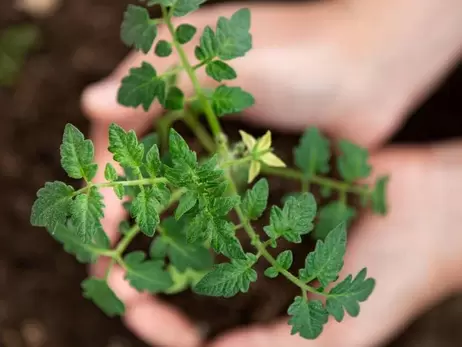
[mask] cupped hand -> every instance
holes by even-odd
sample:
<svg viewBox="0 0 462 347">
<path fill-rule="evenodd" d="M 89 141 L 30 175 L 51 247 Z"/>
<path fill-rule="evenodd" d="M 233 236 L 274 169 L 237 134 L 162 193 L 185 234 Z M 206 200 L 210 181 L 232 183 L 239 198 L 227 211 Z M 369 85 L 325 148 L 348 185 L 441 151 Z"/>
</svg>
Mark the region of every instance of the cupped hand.
<svg viewBox="0 0 462 347">
<path fill-rule="evenodd" d="M 350 138 L 357 143 L 371 148 L 382 142 L 400 123 L 410 102 L 404 102 L 398 90 L 389 91 L 384 80 L 379 83 L 371 71 L 381 63 L 367 50 L 368 45 L 357 25 L 351 25 L 354 19 L 339 5 L 251 5 L 254 49 L 245 57 L 231 63 L 240 76 L 230 84 L 237 84 L 255 96 L 257 104 L 243 117 L 250 122 L 294 132 L 314 124 L 335 137 Z M 357 270 L 357 266 L 369 266 L 372 275 L 378 279 L 377 290 L 370 302 L 364 306 L 362 317 L 337 326 L 334 324 L 328 326 L 318 346 L 331 346 L 323 341 L 345 341 L 342 336 L 350 335 L 351 341 L 363 341 L 364 328 L 377 335 L 369 337 L 370 342 L 388 335 L 392 329 L 409 317 L 405 315 L 416 310 L 416 299 L 411 293 L 418 286 L 428 284 L 422 266 L 402 245 L 412 246 L 412 236 L 419 232 L 417 222 L 426 209 L 415 210 L 415 220 L 407 213 L 411 207 L 402 194 L 393 193 L 405 186 L 411 194 L 422 194 L 416 190 L 429 188 L 409 179 L 409 172 L 421 167 L 414 155 L 422 152 L 391 152 L 376 157 L 377 165 L 394 174 L 391 187 L 392 214 L 385 219 L 366 216 L 351 242 L 347 270 Z M 102 169 L 108 161 L 115 165 L 108 150 L 107 130 L 110 123 L 115 122 L 128 129 L 135 129 L 140 136 L 162 112 L 156 103 L 148 113 L 119 106 L 115 101 L 121 78 L 127 74 L 129 68 L 150 60 L 158 71 L 164 71 L 177 62 L 174 58 L 155 58 L 151 52 L 149 55 L 132 54 L 106 79 L 83 92 L 82 107 L 91 120 L 91 137 L 95 143 L 96 159 Z M 150 296 L 133 291 L 123 279 L 122 269 L 115 267 L 110 276 L 110 285 L 126 305 L 125 323 L 136 335 L 153 345 L 180 347 L 200 346 L 201 338 L 193 324 L 173 308 Z M 297 339 L 289 340 L 287 325 L 251 329 L 226 335 L 215 344 L 244 347 L 246 340 L 270 346 L 302 345 L 312 346 Z M 119 222 L 127 216 L 120 202 L 110 190 L 104 190 L 106 208 L 103 226 L 112 242 L 116 242 Z M 187 17 L 187 22 L 198 27 L 198 32 L 207 25 L 213 25 L 219 15 L 228 16 L 241 6 L 212 6 Z M 419 250 L 423 258 L 430 247 L 417 237 L 417 242 L 421 247 L 413 247 L 417 256 Z M 183 75 L 179 82 L 186 95 L 192 95 L 192 87 Z M 388 324 L 380 331 L 375 315 L 384 313 Z M 214 86 L 202 71 L 198 73 L 203 87 Z M 396 266 L 401 251 L 406 257 L 397 270 L 385 265 L 387 261 Z M 107 264 L 100 262 L 91 271 L 102 275 Z M 196 41 L 184 46 L 192 60 Z M 160 29 L 159 37 L 167 37 L 166 30 Z M 383 304 L 397 301 L 395 312 L 392 309 L 395 306 Z M 98 172 L 97 180 L 103 180 L 103 171 Z M 344 346 L 360 346 L 355 344 L 339 343 Z M 435 291 L 442 290 L 441 286 L 434 285 Z M 420 160 L 427 156 L 417 155 Z"/>
</svg>

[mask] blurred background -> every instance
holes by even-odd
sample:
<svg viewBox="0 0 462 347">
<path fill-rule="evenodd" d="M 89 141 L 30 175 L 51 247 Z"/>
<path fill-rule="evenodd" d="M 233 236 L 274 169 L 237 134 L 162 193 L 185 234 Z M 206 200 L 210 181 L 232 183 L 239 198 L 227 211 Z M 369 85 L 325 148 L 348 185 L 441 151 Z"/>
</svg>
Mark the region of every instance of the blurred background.
<svg viewBox="0 0 462 347">
<path fill-rule="evenodd" d="M 86 269 L 63 251 L 60 246 L 43 230 L 32 228 L 29 223 L 30 209 L 38 189 L 48 180 L 66 180 L 59 164 L 59 148 L 64 124 L 70 121 L 85 131 L 88 125 L 79 108 L 80 93 L 85 86 L 109 74 L 128 51 L 119 40 L 119 26 L 128 0 L 0 0 L 0 174 L 1 180 L 0 209 L 0 347 L 112 347 L 145 346 L 130 334 L 118 319 L 108 319 L 90 302 L 81 298 L 80 285 L 86 274 Z M 393 140 L 399 142 L 423 142 L 462 136 L 462 67 L 458 67 L 444 84 L 410 119 L 407 124 Z M 389 347 L 462 347 L 462 295 L 440 304 L 408 327 Z"/>
</svg>

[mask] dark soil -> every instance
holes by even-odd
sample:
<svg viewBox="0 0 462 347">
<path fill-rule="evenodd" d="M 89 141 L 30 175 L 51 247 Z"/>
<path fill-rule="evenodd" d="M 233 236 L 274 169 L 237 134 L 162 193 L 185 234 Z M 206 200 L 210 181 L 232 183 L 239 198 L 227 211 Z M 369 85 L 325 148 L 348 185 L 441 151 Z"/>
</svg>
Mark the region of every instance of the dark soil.
<svg viewBox="0 0 462 347">
<path fill-rule="evenodd" d="M 12 347 L 145 346 L 129 333 L 118 319 L 108 319 L 92 303 L 82 299 L 79 285 L 86 275 L 86 269 L 63 251 L 60 246 L 43 230 L 32 228 L 29 223 L 30 208 L 38 188 L 49 180 L 66 180 L 59 164 L 58 148 L 65 123 L 72 122 L 84 130 L 88 126 L 79 108 L 79 96 L 84 86 L 107 75 L 127 52 L 118 37 L 118 29 L 126 0 L 66 0 L 57 14 L 45 20 L 34 20 L 43 31 L 43 45 L 39 52 L 32 55 L 25 66 L 22 78 L 14 89 L 0 89 L 1 124 L 0 129 L 0 173 L 2 180 L 0 227 L 0 346 Z M 283 312 L 294 293 L 284 280 L 268 280 L 262 277 L 250 293 L 228 301 L 200 298 L 190 299 L 190 293 L 171 298 L 193 317 L 210 323 L 212 333 L 254 321 L 257 317 L 261 320 L 270 320 Z M 458 68 L 446 83 L 410 120 L 393 141 L 422 142 L 462 136 L 462 68 Z M 459 328 L 462 317 L 462 296 L 447 301 L 420 318 L 389 346 L 424 346 L 455 347 L 462 345 L 462 332 Z M 12 24 L 32 20 L 13 9 L 12 0 L 2 0 L 0 4 L 0 29 Z M 272 181 L 272 198 L 277 202 L 291 188 L 277 180 Z M 288 156 L 296 138 L 287 141 L 286 135 L 282 144 Z M 205 305 L 211 309 L 204 310 Z"/>
</svg>

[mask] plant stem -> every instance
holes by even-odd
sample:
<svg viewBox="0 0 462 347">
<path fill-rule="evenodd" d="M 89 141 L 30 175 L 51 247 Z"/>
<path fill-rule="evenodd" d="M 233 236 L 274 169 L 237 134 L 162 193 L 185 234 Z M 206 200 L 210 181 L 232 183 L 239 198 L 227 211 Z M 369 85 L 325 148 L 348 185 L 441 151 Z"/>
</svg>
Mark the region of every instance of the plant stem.
<svg viewBox="0 0 462 347">
<path fill-rule="evenodd" d="M 74 192 L 72 196 L 75 196 L 80 194 L 85 193 L 93 187 L 98 188 L 110 188 L 115 186 L 119 184 L 125 186 L 147 185 L 151 185 L 161 183 L 168 183 L 167 179 L 163 177 L 158 178 L 143 178 L 135 180 L 129 181 L 117 181 L 111 182 L 95 183 L 91 183 L 84 187 Z"/>
<path fill-rule="evenodd" d="M 180 43 L 176 40 L 175 35 L 175 29 L 172 22 L 167 10 L 164 5 L 162 7 L 162 12 L 164 21 L 172 37 L 172 42 L 177 52 L 180 59 L 181 63 L 190 79 L 192 83 L 194 89 L 202 106 L 211 130 L 215 138 L 219 138 L 222 131 L 221 126 L 209 102 L 202 89 L 199 81 L 196 75 L 194 68 L 190 63 L 186 54 L 183 48 Z"/>
<path fill-rule="evenodd" d="M 271 175 L 297 180 L 303 181 L 309 179 L 309 181 L 315 184 L 322 186 L 328 187 L 335 190 L 339 191 L 343 191 L 346 193 L 352 193 L 360 195 L 368 194 L 368 190 L 367 187 L 351 184 L 333 179 L 325 177 L 314 175 L 308 177 L 300 171 L 294 169 L 288 168 L 283 168 L 269 167 L 263 164 L 261 171 L 266 174 Z"/>
<path fill-rule="evenodd" d="M 197 138 L 199 141 L 208 152 L 213 153 L 216 147 L 215 143 L 203 126 L 199 122 L 191 112 L 185 111 L 184 117 L 183 119 L 184 121 Z"/>
</svg>

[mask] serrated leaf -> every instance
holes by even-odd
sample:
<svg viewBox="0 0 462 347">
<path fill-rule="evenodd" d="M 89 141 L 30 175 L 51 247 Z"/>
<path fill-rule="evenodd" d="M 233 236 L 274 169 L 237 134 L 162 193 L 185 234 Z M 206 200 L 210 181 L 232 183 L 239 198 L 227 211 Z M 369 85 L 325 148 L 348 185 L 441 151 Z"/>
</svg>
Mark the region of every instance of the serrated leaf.
<svg viewBox="0 0 462 347">
<path fill-rule="evenodd" d="M 367 278 L 367 269 L 365 268 L 360 271 L 358 275 L 353 279 L 352 275 L 350 275 L 332 289 L 328 295 L 326 308 L 331 315 L 340 323 L 343 319 L 346 311 L 350 316 L 355 317 L 359 315 L 360 309 L 359 303 L 366 301 L 374 289 L 375 287 L 375 280 L 371 278 Z"/>
<path fill-rule="evenodd" d="M 158 200 L 156 199 L 157 195 L 154 187 L 146 187 L 137 195 L 132 204 L 131 209 L 131 214 L 133 218 L 135 218 L 136 222 L 140 227 L 141 231 L 146 235 L 150 237 L 154 235 L 156 228 L 160 221 L 159 214 L 159 209 L 160 205 Z"/>
<path fill-rule="evenodd" d="M 330 147 L 328 139 L 324 136 L 321 133 L 318 128 L 308 128 L 303 135 L 298 146 L 294 149 L 295 164 L 306 174 L 310 175 L 320 173 L 327 173 L 329 170 L 329 162 L 331 155 Z"/>
<path fill-rule="evenodd" d="M 145 61 L 140 67 L 131 68 L 128 75 L 122 79 L 122 83 L 118 93 L 117 100 L 121 105 L 135 108 L 141 105 L 145 111 L 148 111 L 151 105 L 157 97 L 160 103 L 163 103 L 165 99 L 166 89 L 166 84 L 164 80 L 157 77 L 157 73 L 153 66 Z"/>
<path fill-rule="evenodd" d="M 97 166 L 94 162 L 94 147 L 92 141 L 85 138 L 83 134 L 74 126 L 68 123 L 65 127 L 62 143 L 60 147 L 61 161 L 61 165 L 63 168 L 71 178 L 79 179 L 83 178 L 88 182 L 92 180 L 96 174 Z"/>
<path fill-rule="evenodd" d="M 255 282 L 257 279 L 257 272 L 251 268 L 255 262 L 247 260 L 232 260 L 231 263 L 227 263 L 216 265 L 212 271 L 205 275 L 199 283 L 193 287 L 194 292 L 203 295 L 228 298 L 233 296 L 240 292 L 247 292 L 251 282 Z"/>
<path fill-rule="evenodd" d="M 197 195 L 192 191 L 187 191 L 180 199 L 179 204 L 176 210 L 175 211 L 175 218 L 178 220 L 186 213 L 190 210 L 196 205 L 197 201 Z"/>
<path fill-rule="evenodd" d="M 322 286 L 325 287 L 337 280 L 339 273 L 343 267 L 344 263 L 344 258 L 346 250 L 346 242 L 347 236 L 345 222 L 339 225 L 328 234 L 324 241 L 318 240 L 314 251 L 308 254 L 305 261 L 305 268 L 299 271 L 301 280 L 308 282 L 315 279 L 318 279 Z"/>
<path fill-rule="evenodd" d="M 76 196 L 71 205 L 70 208 L 71 221 L 76 228 L 80 237 L 85 241 L 91 240 L 98 230 L 103 228 L 102 227 L 100 220 L 104 215 L 103 210 L 105 206 L 103 202 L 103 197 L 96 187 L 91 187 L 86 194 L 80 194 Z"/>
<path fill-rule="evenodd" d="M 156 45 L 155 50 L 155 54 L 159 57 L 167 57 L 171 55 L 172 51 L 172 44 L 167 41 L 163 40 L 159 40 Z"/>
<path fill-rule="evenodd" d="M 184 105 L 185 97 L 183 91 L 177 87 L 173 86 L 173 87 L 169 88 L 164 104 L 164 107 L 169 110 L 179 110 L 183 109 Z"/>
<path fill-rule="evenodd" d="M 316 214 L 316 201 L 311 193 L 302 193 L 295 196 L 290 196 L 285 203 L 283 209 L 276 206 L 271 209 L 270 218 L 270 225 L 265 227 L 264 230 L 270 238 L 275 239 L 283 237 L 290 242 L 296 243 L 300 243 L 302 240 L 301 236 L 309 233 L 313 228 L 313 224 L 312 222 Z"/>
<path fill-rule="evenodd" d="M 116 124 L 112 123 L 109 128 L 109 150 L 113 155 L 113 159 L 123 166 L 134 168 L 139 168 L 142 164 L 144 153 L 144 145 L 139 143 L 135 132 L 131 130 L 127 132 L 122 128 Z"/>
<path fill-rule="evenodd" d="M 385 215 L 387 212 L 387 208 L 386 193 L 387 187 L 389 180 L 389 176 L 384 176 L 378 178 L 375 184 L 374 190 L 373 190 L 371 195 L 372 207 L 373 211 L 378 214 Z"/>
<path fill-rule="evenodd" d="M 337 166 L 340 174 L 346 181 L 351 182 L 359 179 L 366 178 L 370 175 L 371 171 L 371 167 L 368 162 L 369 158 L 368 150 L 357 145 L 345 140 L 341 140 L 339 143 L 339 147 L 342 154 L 337 158 Z"/>
<path fill-rule="evenodd" d="M 66 225 L 59 224 L 52 232 L 50 229 L 50 233 L 55 240 L 62 244 L 65 251 L 70 254 L 74 255 L 80 263 L 95 263 L 99 256 L 101 251 L 108 250 L 110 245 L 106 235 L 100 228 L 94 236 L 93 240 L 86 242 L 79 236 L 77 230 L 71 225 L 64 226 Z"/>
<path fill-rule="evenodd" d="M 197 31 L 196 27 L 190 24 L 181 24 L 176 28 L 175 35 L 177 41 L 181 44 L 185 44 L 192 40 Z"/>
<path fill-rule="evenodd" d="M 250 9 L 243 8 L 234 13 L 230 19 L 224 17 L 220 17 L 217 25 L 216 36 L 218 44 L 218 55 L 221 60 L 229 60 L 244 56 L 252 47 L 252 37 L 249 31 L 250 29 Z"/>
<path fill-rule="evenodd" d="M 143 252 L 134 252 L 125 256 L 124 261 L 126 265 L 126 275 L 125 277 L 129 282 L 131 286 L 139 291 L 146 291 L 150 293 L 155 293 L 162 292 L 168 289 L 173 283 L 169 273 L 163 269 L 164 264 L 162 261 L 152 260 L 145 261 L 145 257 Z"/>
<path fill-rule="evenodd" d="M 212 104 L 214 111 L 217 116 L 223 116 L 228 114 L 232 114 L 241 112 L 250 107 L 254 105 L 255 101 L 253 96 L 239 87 L 231 87 L 222 85 L 216 88 L 211 98 Z"/>
<path fill-rule="evenodd" d="M 188 145 L 185 140 L 181 136 L 181 135 L 172 128 L 169 135 L 169 150 L 173 163 L 186 164 L 191 167 L 197 167 L 197 157 L 195 152 L 191 151 Z"/>
<path fill-rule="evenodd" d="M 268 277 L 269 278 L 276 278 L 279 274 L 278 270 L 271 266 L 272 267 L 268 267 L 264 272 L 264 275 Z"/>
<path fill-rule="evenodd" d="M 88 278 L 82 282 L 83 296 L 88 299 L 92 300 L 104 313 L 110 317 L 123 315 L 125 311 L 125 306 L 109 287 L 105 280 L 94 278 Z"/>
<path fill-rule="evenodd" d="M 267 204 L 269 195 L 269 188 L 268 181 L 263 178 L 258 181 L 252 188 L 247 191 L 242 203 L 242 209 L 247 218 L 254 220 L 259 218 L 267 208 Z"/>
<path fill-rule="evenodd" d="M 224 62 L 222 61 L 216 60 L 218 61 L 213 61 L 207 64 L 206 67 L 206 72 L 208 76 L 219 82 L 221 82 L 224 80 L 232 80 L 236 78 L 237 78 L 237 74 L 235 70 L 230 66 Z"/>
<path fill-rule="evenodd" d="M 177 0 L 175 3 L 173 10 L 173 15 L 177 17 L 181 17 L 199 9 L 200 5 L 207 1 L 208 0 Z"/>
<path fill-rule="evenodd" d="M 315 229 L 315 238 L 323 240 L 328 234 L 328 233 L 341 223 L 345 222 L 348 227 L 356 214 L 355 209 L 351 207 L 340 201 L 334 201 L 322 207 L 318 215 L 318 220 Z"/>
<path fill-rule="evenodd" d="M 158 147 L 155 143 L 149 150 L 146 154 L 145 161 L 145 169 L 149 176 L 153 178 L 158 176 L 160 174 L 162 166 L 162 162 L 160 158 L 160 155 Z"/>
<path fill-rule="evenodd" d="M 328 320 L 328 314 L 320 301 L 316 300 L 312 300 L 308 301 L 303 298 L 298 296 L 291 305 L 288 310 L 288 314 L 292 317 L 289 319 L 289 323 L 292 327 L 291 335 L 298 333 L 301 337 L 308 339 L 315 339 L 321 335 L 324 326 Z"/>
<path fill-rule="evenodd" d="M 198 60 L 202 61 L 206 61 L 211 60 L 217 56 L 218 44 L 215 34 L 213 30 L 210 26 L 206 26 L 201 36 L 199 46 L 196 47 L 195 51 L 195 55 Z"/>
<path fill-rule="evenodd" d="M 118 179 L 118 175 L 116 170 L 112 164 L 111 163 L 107 163 L 105 167 L 104 176 L 107 181 L 112 182 L 117 180 Z"/>
<path fill-rule="evenodd" d="M 62 182 L 55 181 L 53 182 L 47 182 L 44 187 L 37 192 L 37 198 L 32 207 L 30 222 L 33 226 L 44 227 L 53 231 L 58 224 L 65 224 L 67 217 L 70 212 L 70 208 L 74 191 L 73 187 L 69 186 Z"/>
<path fill-rule="evenodd" d="M 213 249 L 217 252 L 222 254 L 231 259 L 245 259 L 245 254 L 242 248 L 241 244 L 235 235 L 234 225 L 231 223 L 220 219 L 211 224 L 213 225 L 211 232 L 211 245 Z"/>
<path fill-rule="evenodd" d="M 219 197 L 210 199 L 208 202 L 208 206 L 209 210 L 214 217 L 223 217 L 227 215 L 238 203 L 239 205 L 240 199 L 238 195 L 232 195 L 234 196 Z"/>
<path fill-rule="evenodd" d="M 281 266 L 283 269 L 287 270 L 292 266 L 293 260 L 293 255 L 291 250 L 288 250 L 284 251 L 278 255 L 276 260 L 280 267 Z"/>
<path fill-rule="evenodd" d="M 148 10 L 142 7 L 130 4 L 127 8 L 121 28 L 121 39 L 126 45 L 142 51 L 145 54 L 149 52 L 157 35 L 157 26 L 155 21 L 151 19 Z"/>
</svg>

